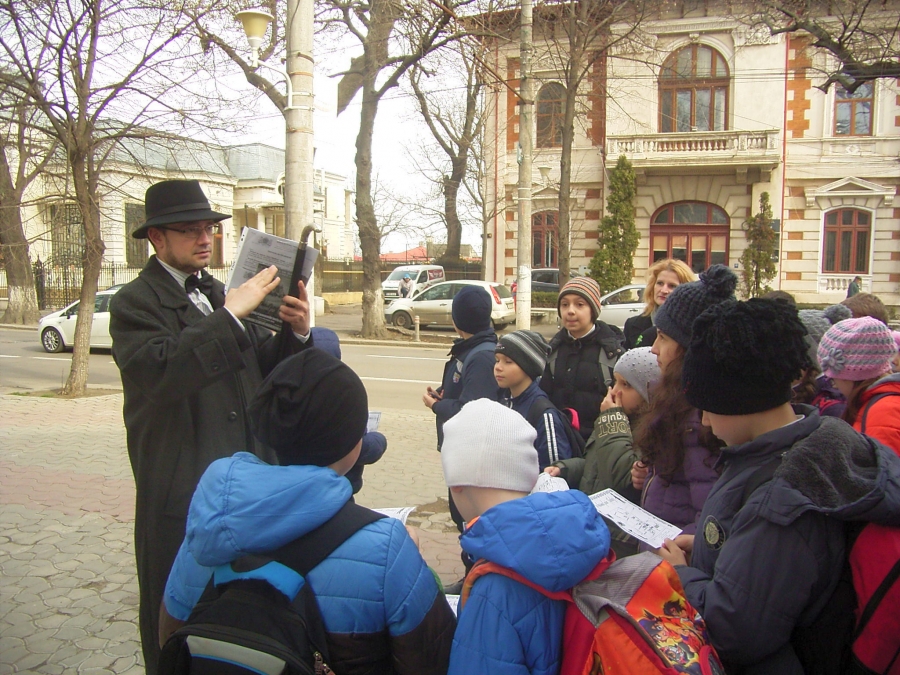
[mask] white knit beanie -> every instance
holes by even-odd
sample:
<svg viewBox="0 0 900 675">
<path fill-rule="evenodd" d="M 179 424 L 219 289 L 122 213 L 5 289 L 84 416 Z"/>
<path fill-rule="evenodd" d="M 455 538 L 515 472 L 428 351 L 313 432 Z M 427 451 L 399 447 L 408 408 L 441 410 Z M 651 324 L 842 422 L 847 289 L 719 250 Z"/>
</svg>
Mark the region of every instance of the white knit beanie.
<svg viewBox="0 0 900 675">
<path fill-rule="evenodd" d="M 501 489 L 529 493 L 535 484 L 540 473 L 538 455 L 534 446 L 536 431 L 521 414 L 489 399 L 479 399 L 468 403 L 443 426 L 444 437 L 441 452 L 445 481 L 448 487 L 469 486 Z"/>
</svg>

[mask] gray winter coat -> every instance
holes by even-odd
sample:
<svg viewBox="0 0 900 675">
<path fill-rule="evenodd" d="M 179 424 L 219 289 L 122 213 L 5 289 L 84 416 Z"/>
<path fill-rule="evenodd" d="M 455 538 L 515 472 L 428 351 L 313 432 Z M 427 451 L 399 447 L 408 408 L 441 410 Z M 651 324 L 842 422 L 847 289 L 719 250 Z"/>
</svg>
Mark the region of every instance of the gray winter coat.
<svg viewBox="0 0 900 675">
<path fill-rule="evenodd" d="M 723 449 L 719 462 L 725 466 L 700 515 L 691 565 L 677 567 L 689 601 L 705 618 L 714 645 L 725 662 L 746 668 L 743 673 L 788 675 L 804 673 L 789 640 L 794 627 L 811 625 L 831 597 L 837 583 L 845 556 L 845 521 L 870 521 L 900 526 L 900 456 L 854 431 L 848 424 L 833 418 L 821 418 L 810 406 L 794 406 L 804 419 L 763 435 L 748 443 Z M 756 490 L 740 509 L 745 484 L 758 468 L 783 452 L 783 460 L 773 479 Z"/>
</svg>

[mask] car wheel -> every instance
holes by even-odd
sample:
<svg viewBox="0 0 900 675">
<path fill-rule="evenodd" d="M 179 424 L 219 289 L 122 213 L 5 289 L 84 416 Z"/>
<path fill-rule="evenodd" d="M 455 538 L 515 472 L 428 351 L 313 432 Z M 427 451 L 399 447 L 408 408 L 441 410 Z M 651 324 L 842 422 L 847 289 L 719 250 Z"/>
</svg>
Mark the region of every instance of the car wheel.
<svg viewBox="0 0 900 675">
<path fill-rule="evenodd" d="M 510 324 L 504 323 L 494 323 L 494 327 L 495 331 L 498 331 L 502 330 L 508 326 Z"/>
<path fill-rule="evenodd" d="M 58 353 L 63 351 L 64 347 L 64 343 L 61 334 L 55 328 L 48 328 L 41 334 L 41 343 L 46 352 L 53 353 Z"/>
<path fill-rule="evenodd" d="M 407 313 L 402 311 L 396 311 L 393 315 L 392 320 L 394 325 L 400 328 L 409 329 L 412 325 L 413 321 L 411 316 Z"/>
</svg>

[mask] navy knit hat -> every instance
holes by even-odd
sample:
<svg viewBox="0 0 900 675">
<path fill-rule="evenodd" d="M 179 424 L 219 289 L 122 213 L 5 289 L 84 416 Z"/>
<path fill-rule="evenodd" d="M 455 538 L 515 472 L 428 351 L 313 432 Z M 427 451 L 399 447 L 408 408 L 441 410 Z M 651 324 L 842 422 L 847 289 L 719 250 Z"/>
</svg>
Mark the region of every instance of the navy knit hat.
<svg viewBox="0 0 900 675">
<path fill-rule="evenodd" d="M 503 336 L 499 339 L 494 353 L 503 354 L 514 362 L 533 380 L 541 376 L 546 365 L 550 347 L 541 334 L 527 330 L 519 330 Z"/>
<path fill-rule="evenodd" d="M 798 316 L 796 308 L 780 301 L 767 299 L 752 299 L 743 303 L 733 300 L 715 304 L 702 313 L 693 324 L 693 334 L 683 363 L 682 383 L 687 401 L 700 410 L 723 415 L 746 415 L 773 409 L 791 400 L 792 382 L 800 377 L 801 371 L 807 364 L 805 335 L 806 331 Z"/>
<path fill-rule="evenodd" d="M 488 291 L 478 285 L 466 285 L 453 297 L 452 308 L 452 319 L 456 327 L 464 332 L 474 334 L 492 327 L 491 318 L 492 300 Z"/>
<path fill-rule="evenodd" d="M 696 318 L 708 308 L 725 301 L 734 299 L 734 293 L 738 280 L 734 273 L 726 266 L 717 264 L 712 266 L 699 275 L 699 281 L 681 284 L 671 293 L 664 304 L 657 309 L 655 326 L 686 349 L 691 342 L 692 326 Z"/>
<path fill-rule="evenodd" d="M 348 455 L 365 434 L 368 418 L 368 405 L 365 387 L 354 371 L 340 361 L 321 350 L 309 348 L 284 360 L 265 379 L 248 408 L 248 415 L 252 431 L 258 440 L 274 449 L 280 464 L 328 466 Z"/>
</svg>

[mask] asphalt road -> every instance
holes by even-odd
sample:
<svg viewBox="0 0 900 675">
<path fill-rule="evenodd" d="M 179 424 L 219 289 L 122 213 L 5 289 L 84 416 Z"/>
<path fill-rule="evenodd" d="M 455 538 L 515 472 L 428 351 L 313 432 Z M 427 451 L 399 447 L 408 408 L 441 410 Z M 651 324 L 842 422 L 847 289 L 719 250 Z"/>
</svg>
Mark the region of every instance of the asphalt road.
<svg viewBox="0 0 900 675">
<path fill-rule="evenodd" d="M 343 360 L 358 373 L 366 386 L 372 409 L 402 409 L 414 411 L 425 410 L 420 398 L 426 386 L 439 384 L 446 358 L 446 346 L 437 349 L 403 344 L 395 346 L 342 344 Z M 51 354 L 45 352 L 39 342 L 36 330 L 0 329 L 0 391 L 37 391 L 58 388 L 64 384 L 69 372 L 71 361 L 71 352 Z M 102 388 L 122 388 L 119 372 L 108 350 L 93 349 L 90 358 L 88 386 Z"/>
</svg>

